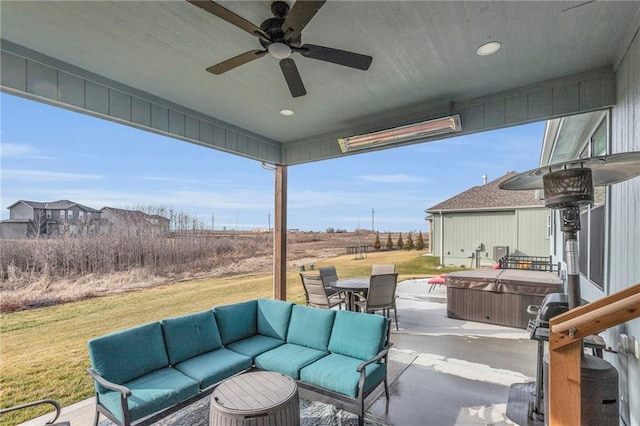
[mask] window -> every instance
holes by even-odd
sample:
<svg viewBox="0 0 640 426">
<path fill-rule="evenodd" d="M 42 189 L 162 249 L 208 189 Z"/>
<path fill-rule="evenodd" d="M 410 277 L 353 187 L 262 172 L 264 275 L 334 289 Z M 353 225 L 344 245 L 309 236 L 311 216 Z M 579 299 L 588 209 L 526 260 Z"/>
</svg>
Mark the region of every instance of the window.
<svg viewBox="0 0 640 426">
<path fill-rule="evenodd" d="M 46 219 L 51 219 L 52 215 L 52 214 L 51 210 L 46 210 L 46 214 L 45 215 Z"/>
<path fill-rule="evenodd" d="M 60 210 L 60 218 L 61 220 L 65 220 L 66 218 L 66 210 Z"/>
<path fill-rule="evenodd" d="M 72 220 L 74 215 L 73 216 L 73 211 L 71 210 L 67 210 L 67 219 Z"/>
<path fill-rule="evenodd" d="M 80 210 L 78 213 L 78 217 L 81 219 L 84 218 L 84 211 Z"/>
<path fill-rule="evenodd" d="M 593 206 L 581 208 L 580 220 L 581 228 L 578 234 L 580 255 L 579 264 L 581 273 L 595 285 L 604 291 L 605 265 L 605 230 L 606 192 L 604 187 L 594 187 L 594 201 Z M 605 155 L 607 151 L 608 141 L 608 117 L 605 117 L 592 134 L 585 146 L 589 157 Z"/>
</svg>

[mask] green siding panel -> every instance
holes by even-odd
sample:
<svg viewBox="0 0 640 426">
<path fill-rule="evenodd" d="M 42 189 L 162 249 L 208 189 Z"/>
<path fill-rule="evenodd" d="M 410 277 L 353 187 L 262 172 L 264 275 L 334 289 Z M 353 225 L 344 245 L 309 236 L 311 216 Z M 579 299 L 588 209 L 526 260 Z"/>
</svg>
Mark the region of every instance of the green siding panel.
<svg viewBox="0 0 640 426">
<path fill-rule="evenodd" d="M 485 211 L 450 213 L 443 213 L 442 224 L 444 228 L 443 236 L 443 243 L 441 247 L 441 219 L 439 214 L 434 214 L 433 227 L 434 240 L 433 251 L 434 256 L 443 256 L 444 263 L 451 265 L 462 265 L 468 267 L 476 267 L 475 257 L 479 256 L 479 267 L 489 267 L 495 264 L 493 260 L 493 247 L 498 246 L 508 246 L 511 253 L 524 255 L 539 256 L 549 256 L 549 242 L 547 236 L 547 219 L 548 209 L 544 208 L 531 209 L 504 211 Z M 481 250 L 476 251 L 476 247 L 481 244 Z"/>
</svg>

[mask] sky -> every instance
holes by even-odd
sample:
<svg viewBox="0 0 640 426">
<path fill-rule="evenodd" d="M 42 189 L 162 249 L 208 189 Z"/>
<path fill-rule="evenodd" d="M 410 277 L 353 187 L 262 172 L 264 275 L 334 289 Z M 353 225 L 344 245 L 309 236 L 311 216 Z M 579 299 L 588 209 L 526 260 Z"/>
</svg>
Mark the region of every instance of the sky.
<svg viewBox="0 0 640 426">
<path fill-rule="evenodd" d="M 105 207 L 164 206 L 200 218 L 205 228 L 249 230 L 274 226 L 274 174 L 262 167 L 260 162 L 60 108 L 0 93 L 0 218 L 8 219 L 7 207 L 19 200 L 48 202 L 65 199 L 98 209 Z M 484 174 L 491 182 L 509 171 L 523 172 L 538 167 L 545 123 L 540 122 L 527 125 L 293 166 L 288 167 L 288 196 L 287 227 L 304 231 L 372 229 L 382 232 L 427 232 L 426 209 L 481 183 Z"/>
</svg>

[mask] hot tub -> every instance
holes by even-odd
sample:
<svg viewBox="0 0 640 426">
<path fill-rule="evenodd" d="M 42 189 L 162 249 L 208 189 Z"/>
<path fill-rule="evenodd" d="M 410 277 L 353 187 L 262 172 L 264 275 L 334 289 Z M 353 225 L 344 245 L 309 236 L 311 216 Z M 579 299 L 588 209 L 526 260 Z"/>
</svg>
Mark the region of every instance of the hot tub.
<svg viewBox="0 0 640 426">
<path fill-rule="evenodd" d="M 526 329 L 528 322 L 531 317 L 527 312 L 528 305 L 540 305 L 545 295 L 552 293 L 560 293 L 564 291 L 562 281 L 557 274 L 549 272 L 526 270 L 491 269 L 487 270 L 478 270 L 449 273 L 446 278 L 447 294 L 447 316 L 450 318 L 482 322 Z"/>
</svg>

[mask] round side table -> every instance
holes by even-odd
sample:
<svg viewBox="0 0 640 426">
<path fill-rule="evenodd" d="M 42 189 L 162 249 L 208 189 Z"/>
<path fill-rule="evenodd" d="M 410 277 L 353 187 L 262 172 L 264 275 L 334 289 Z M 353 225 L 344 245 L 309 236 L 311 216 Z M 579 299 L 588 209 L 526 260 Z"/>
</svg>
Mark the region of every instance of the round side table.
<svg viewBox="0 0 640 426">
<path fill-rule="evenodd" d="M 211 397 L 210 426 L 300 426 L 299 398 L 296 381 L 287 376 L 279 373 L 262 371 L 256 371 L 242 374 L 228 379 L 219 384 L 213 392 Z"/>
</svg>

